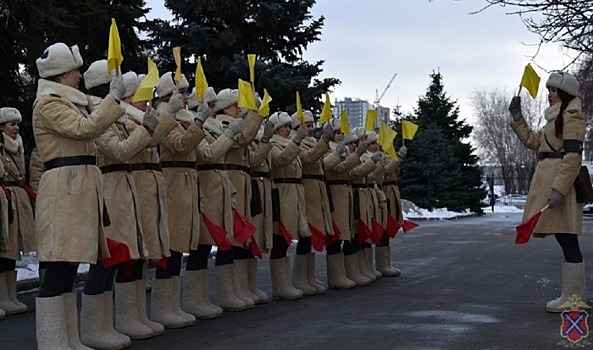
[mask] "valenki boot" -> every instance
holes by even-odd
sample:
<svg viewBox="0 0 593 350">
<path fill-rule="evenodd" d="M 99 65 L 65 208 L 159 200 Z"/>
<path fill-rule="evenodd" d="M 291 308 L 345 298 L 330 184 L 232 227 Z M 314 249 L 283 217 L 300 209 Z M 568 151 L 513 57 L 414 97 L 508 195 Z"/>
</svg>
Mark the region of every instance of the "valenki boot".
<svg viewBox="0 0 593 350">
<path fill-rule="evenodd" d="M 216 266 L 216 277 L 218 297 L 218 303 L 222 310 L 236 312 L 245 310 L 250 307 L 243 300 L 236 296 L 234 287 L 233 286 L 233 279 L 232 264 L 224 264 L 226 265 Z"/>
<path fill-rule="evenodd" d="M 369 249 L 365 248 L 360 250 L 359 250 L 354 254 L 356 257 L 358 262 L 359 268 L 360 273 L 368 278 L 369 278 L 371 283 L 376 281 L 377 277 L 375 273 L 369 269 L 365 251 Z"/>
<path fill-rule="evenodd" d="M 237 281 L 242 295 L 248 298 L 253 301 L 254 305 L 259 303 L 259 298 L 256 294 L 251 291 L 249 284 L 249 274 L 248 259 L 239 259 L 234 261 L 235 276 L 237 277 Z"/>
<path fill-rule="evenodd" d="M 139 320 L 141 322 L 152 330 L 154 336 L 158 336 L 164 334 L 165 329 L 163 325 L 159 323 L 150 320 L 147 315 L 146 302 L 147 302 L 146 295 L 146 282 L 144 279 L 135 281 L 136 287 L 136 304 L 138 312 Z"/>
<path fill-rule="evenodd" d="M 115 337 L 107 331 L 105 326 L 106 322 L 105 317 L 105 298 L 103 294 L 93 295 L 89 295 L 82 293 L 82 302 L 80 322 L 80 339 L 83 344 L 92 348 L 106 350 L 117 350 L 125 348 L 120 339 Z"/>
<path fill-rule="evenodd" d="M 346 277 L 343 269 L 344 265 L 342 252 L 337 254 L 326 255 L 327 273 L 328 284 L 329 288 L 334 289 L 348 289 L 356 287 L 356 283 Z"/>
<path fill-rule="evenodd" d="M 327 288 L 323 283 L 316 278 L 316 260 L 315 253 L 308 253 L 307 256 L 307 276 L 308 284 L 312 286 L 316 290 L 316 294 L 323 294 L 326 292 Z"/>
<path fill-rule="evenodd" d="M 215 311 L 212 311 L 218 315 L 215 317 L 220 317 L 223 313 L 223 309 L 219 306 L 215 304 L 210 301 L 209 287 L 210 283 L 209 278 L 209 274 L 208 270 L 204 269 L 205 270 L 199 270 L 200 272 L 200 279 L 201 283 L 200 283 L 203 287 L 203 302 L 209 307 Z"/>
<path fill-rule="evenodd" d="M 119 339 L 124 348 L 131 346 L 131 339 L 126 335 L 115 330 L 114 325 L 114 294 L 113 290 L 103 292 L 104 301 L 103 299 L 104 305 L 104 329 L 113 337 Z"/>
<path fill-rule="evenodd" d="M 302 291 L 294 287 L 290 281 L 290 276 L 288 267 L 289 263 L 288 257 L 285 257 L 277 259 L 270 259 L 270 267 L 273 295 L 273 299 L 278 300 L 295 300 L 300 299 L 304 296 Z"/>
<path fill-rule="evenodd" d="M 242 289 L 240 285 L 239 279 L 236 268 L 236 264 L 234 262 L 228 265 L 230 265 L 230 266 L 232 281 L 233 290 L 235 294 L 235 296 L 241 300 L 247 305 L 247 309 L 252 309 L 255 305 L 255 301 L 242 292 Z"/>
<path fill-rule="evenodd" d="M 365 249 L 365 261 L 367 264 L 370 273 L 374 273 L 377 279 L 381 278 L 382 277 L 382 273 L 375 268 L 376 265 L 374 259 L 374 246 L 372 246 L 367 249 Z"/>
<path fill-rule="evenodd" d="M 170 278 L 172 281 L 172 307 L 173 311 L 181 317 L 189 325 L 194 325 L 196 321 L 196 317 L 184 311 L 181 307 L 181 285 L 182 281 L 180 276 L 173 276 Z"/>
<path fill-rule="evenodd" d="M 7 280 L 7 272 L 3 272 L 5 273 L 0 273 L 0 309 L 4 310 L 7 315 L 11 315 L 21 313 L 26 311 L 27 307 L 23 304 L 24 308 L 16 304 L 12 301 L 10 297 L 9 286 Z"/>
<path fill-rule="evenodd" d="M 220 313 L 209 305 L 204 300 L 204 294 L 207 290 L 207 280 L 205 286 L 203 277 L 205 271 L 207 274 L 207 270 L 192 270 L 184 272 L 182 290 L 182 309 L 193 315 L 198 319 L 206 320 L 218 317 L 222 314 L 222 310 Z"/>
<path fill-rule="evenodd" d="M 74 350 L 69 346 L 65 310 L 64 297 L 61 295 L 56 297 L 44 298 L 36 298 L 36 338 L 38 350 Z"/>
<path fill-rule="evenodd" d="M 137 292 L 136 281 L 123 283 L 115 283 L 115 328 L 117 331 L 126 335 L 132 339 L 147 339 L 152 337 L 153 333 L 152 329 L 142 323 L 139 317 L 137 303 Z"/>
<path fill-rule="evenodd" d="M 559 313 L 570 308 L 570 304 L 567 302 L 570 297 L 575 296 L 581 299 L 582 302 L 586 304 L 585 267 L 584 262 L 576 263 L 563 262 L 562 267 L 562 292 L 560 297 L 551 301 L 546 304 L 546 311 L 553 313 Z"/>
<path fill-rule="evenodd" d="M 307 276 L 307 266 L 308 254 L 304 255 L 296 254 L 294 259 L 293 270 L 292 283 L 294 287 L 302 291 L 304 296 L 311 296 L 317 294 L 317 290 L 313 286 L 309 284 Z"/>
<path fill-rule="evenodd" d="M 371 279 L 361 273 L 359 264 L 357 254 L 351 254 L 349 255 L 344 255 L 344 261 L 345 271 L 347 278 L 355 282 L 357 287 L 367 286 L 371 283 Z"/>
<path fill-rule="evenodd" d="M 269 296 L 259 288 L 257 273 L 257 261 L 254 257 L 249 259 L 247 259 L 248 263 L 248 275 L 249 285 L 251 292 L 258 296 L 258 300 L 256 303 L 269 303 Z"/>
<path fill-rule="evenodd" d="M 17 270 L 6 271 L 6 277 L 8 293 L 10 299 L 12 303 L 16 305 L 20 311 L 16 313 L 27 312 L 28 308 L 25 304 L 19 301 L 17 297 Z"/>
<path fill-rule="evenodd" d="M 62 294 L 64 302 L 65 314 L 65 321 L 67 330 L 68 342 L 69 346 L 75 350 L 94 350 L 84 345 L 80 341 L 78 323 L 77 292 L 70 292 Z"/>
<path fill-rule="evenodd" d="M 189 323 L 183 318 L 181 316 L 174 312 L 172 299 L 173 295 L 172 278 L 162 279 L 157 279 L 155 278 L 152 283 L 151 298 L 151 310 L 150 319 L 161 324 L 166 328 L 171 328 L 173 329 L 186 327 L 194 323 Z"/>
<path fill-rule="evenodd" d="M 391 249 L 388 245 L 384 247 L 376 247 L 375 251 L 377 270 L 385 277 L 396 277 L 401 275 L 401 271 L 392 267 L 391 264 Z"/>
</svg>

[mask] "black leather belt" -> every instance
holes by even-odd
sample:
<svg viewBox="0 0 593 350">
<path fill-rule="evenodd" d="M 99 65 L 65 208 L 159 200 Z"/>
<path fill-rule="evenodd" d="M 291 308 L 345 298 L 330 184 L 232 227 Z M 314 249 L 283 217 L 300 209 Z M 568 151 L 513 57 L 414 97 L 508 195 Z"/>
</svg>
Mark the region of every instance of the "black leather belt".
<svg viewBox="0 0 593 350">
<path fill-rule="evenodd" d="M 250 173 L 251 177 L 259 177 L 268 178 L 270 177 L 270 173 L 268 172 L 252 172 Z"/>
<path fill-rule="evenodd" d="M 332 185 L 351 185 L 351 181 L 349 180 L 328 180 L 330 181 L 326 181 L 326 184 L 331 186 Z"/>
<path fill-rule="evenodd" d="M 101 172 L 104 174 L 108 173 L 121 171 L 132 172 L 132 165 L 130 164 L 126 164 L 121 163 L 117 164 L 113 164 L 102 166 L 100 168 Z"/>
<path fill-rule="evenodd" d="M 300 178 L 274 178 L 273 181 L 274 183 L 279 184 L 302 184 L 302 179 Z"/>
<path fill-rule="evenodd" d="M 18 181 L 7 181 L 2 184 L 8 187 L 19 187 L 21 183 Z"/>
<path fill-rule="evenodd" d="M 132 164 L 132 171 L 151 170 L 157 171 L 161 171 L 161 165 L 158 163 L 134 163 L 136 164 Z"/>
<path fill-rule="evenodd" d="M 564 152 L 539 152 L 538 155 L 538 159 L 541 160 L 548 158 L 563 158 L 565 154 Z"/>
<path fill-rule="evenodd" d="M 393 180 L 389 181 L 385 181 L 383 182 L 383 186 L 394 185 L 398 186 L 398 181 L 396 180 Z"/>
<path fill-rule="evenodd" d="M 303 180 L 312 180 L 325 181 L 325 179 L 323 175 L 311 174 L 303 174 L 302 177 Z"/>
<path fill-rule="evenodd" d="M 187 161 L 164 161 L 160 163 L 162 168 L 190 168 L 195 169 L 196 165 L 195 162 Z"/>
<path fill-rule="evenodd" d="M 374 184 L 353 184 L 352 187 L 354 189 L 374 188 Z"/>
<path fill-rule="evenodd" d="M 96 165 L 97 161 L 96 156 L 86 155 L 79 156 L 73 156 L 56 158 L 50 161 L 44 162 L 44 167 L 46 171 L 52 169 L 66 166 L 85 165 Z"/>
<path fill-rule="evenodd" d="M 199 171 L 213 170 L 236 171 L 245 171 L 243 172 L 249 173 L 250 169 L 247 167 L 242 165 L 232 164 L 200 164 L 195 167 Z"/>
</svg>

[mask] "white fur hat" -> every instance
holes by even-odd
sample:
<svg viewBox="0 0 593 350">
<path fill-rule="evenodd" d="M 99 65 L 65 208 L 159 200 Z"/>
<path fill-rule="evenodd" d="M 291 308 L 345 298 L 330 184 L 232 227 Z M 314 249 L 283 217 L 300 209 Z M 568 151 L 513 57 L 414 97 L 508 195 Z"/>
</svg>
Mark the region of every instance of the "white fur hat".
<svg viewBox="0 0 593 350">
<path fill-rule="evenodd" d="M 196 91 L 195 86 L 192 90 L 190 95 L 189 96 L 187 105 L 188 109 L 192 110 L 200 106 L 200 102 L 197 99 L 196 95 Z"/>
<path fill-rule="evenodd" d="M 216 102 L 217 100 L 217 96 L 213 88 L 211 87 L 209 87 L 204 91 L 203 96 L 203 100 L 205 103 L 209 103 Z"/>
<path fill-rule="evenodd" d="M 209 87 L 204 91 L 203 96 L 203 102 L 205 103 L 209 103 L 216 102 L 217 100 L 217 96 L 213 88 Z M 194 87 L 189 97 L 188 102 L 188 109 L 194 109 L 200 105 L 200 103 L 197 99 L 196 95 L 196 91 L 195 87 Z"/>
<path fill-rule="evenodd" d="M 312 112 L 308 110 L 303 111 L 305 123 L 314 122 L 314 118 Z M 300 125 L 300 121 L 298 119 L 296 111 L 291 117 L 292 120 L 291 125 L 291 129 L 295 129 Z"/>
<path fill-rule="evenodd" d="M 367 138 L 366 139 L 367 142 L 369 143 L 376 142 L 378 138 L 378 136 L 376 132 L 374 131 L 370 131 L 366 133 Z M 364 128 L 361 129 L 364 131 Z"/>
<path fill-rule="evenodd" d="M 167 72 L 160 77 L 159 83 L 156 90 L 156 93 L 160 99 L 161 98 L 167 96 L 171 94 L 176 90 L 177 86 L 175 81 L 174 81 L 172 72 Z M 179 89 L 185 89 L 189 88 L 189 83 L 184 74 L 182 74 L 182 79 L 179 83 Z"/>
<path fill-rule="evenodd" d="M 216 111 L 220 111 L 238 102 L 238 92 L 237 88 L 232 90 L 227 88 L 220 91 L 219 92 L 217 96 L 216 105 Z"/>
<path fill-rule="evenodd" d="M 352 130 L 352 132 L 355 134 L 357 138 L 358 139 L 360 140 L 365 138 L 365 131 L 364 127 L 357 127 Z M 368 135 L 367 133 L 366 135 Z"/>
<path fill-rule="evenodd" d="M 546 83 L 546 87 L 552 87 L 563 91 L 567 93 L 572 96 L 577 96 L 579 88 L 579 83 L 575 77 L 571 74 L 566 72 L 552 72 L 549 77 Z"/>
<path fill-rule="evenodd" d="M 134 95 L 139 86 L 140 81 L 138 75 L 134 72 L 131 71 L 126 73 L 123 76 L 125 88 L 125 93 L 123 97 L 130 97 Z"/>
<path fill-rule="evenodd" d="M 269 121 L 270 122 L 274 125 L 273 132 L 277 131 L 280 127 L 291 123 L 292 122 L 292 118 L 285 112 L 275 112 L 270 116 Z"/>
<path fill-rule="evenodd" d="M 344 137 L 343 143 L 346 144 L 353 142 L 356 142 L 358 139 L 354 133 L 351 132 L 347 134 Z"/>
<path fill-rule="evenodd" d="M 334 131 L 342 130 L 341 129 L 341 119 L 339 118 L 332 118 L 330 121 L 330 122 L 332 126 Z"/>
<path fill-rule="evenodd" d="M 84 73 L 83 75 L 85 86 L 87 90 L 97 86 L 110 83 L 112 79 L 112 75 L 108 72 L 107 60 L 104 59 L 93 62 L 89 67 Z"/>
<path fill-rule="evenodd" d="M 2 124 L 13 121 L 20 122 L 22 121 L 22 117 L 18 109 L 10 107 L 2 107 L 4 108 L 0 108 L 0 124 Z"/>
<path fill-rule="evenodd" d="M 46 78 L 56 76 L 77 69 L 83 65 L 83 60 L 81 56 L 77 45 L 70 47 L 63 43 L 56 43 L 46 48 L 41 56 L 36 61 L 37 69 L 41 78 Z"/>
</svg>

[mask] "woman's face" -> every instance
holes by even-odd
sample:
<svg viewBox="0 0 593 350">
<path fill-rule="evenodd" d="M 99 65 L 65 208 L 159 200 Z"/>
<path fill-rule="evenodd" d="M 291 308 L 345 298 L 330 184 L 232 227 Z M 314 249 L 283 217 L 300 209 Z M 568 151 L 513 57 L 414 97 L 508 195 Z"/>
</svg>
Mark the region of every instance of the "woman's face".
<svg viewBox="0 0 593 350">
<path fill-rule="evenodd" d="M 548 99 L 550 106 L 562 101 L 558 95 L 558 91 L 556 88 L 550 87 L 548 89 Z"/>
<path fill-rule="evenodd" d="M 313 137 L 314 130 L 314 126 L 312 122 L 309 122 L 305 123 L 306 130 L 309 137 Z"/>
<path fill-rule="evenodd" d="M 357 146 L 356 141 L 353 141 L 346 144 L 347 148 L 348 146 L 349 153 L 354 153 L 356 150 Z"/>
<path fill-rule="evenodd" d="M 334 136 L 333 141 L 337 143 L 338 143 L 342 142 L 343 138 L 343 135 L 340 130 L 335 130 L 334 132 Z"/>
<path fill-rule="evenodd" d="M 81 76 L 79 69 L 75 69 L 70 71 L 69 71 L 58 76 L 58 83 L 59 83 L 72 87 L 72 88 L 79 89 L 79 85 L 82 78 L 82 74 Z"/>
<path fill-rule="evenodd" d="M 224 113 L 229 116 L 235 118 L 237 118 L 239 114 L 240 111 L 236 103 L 223 109 Z"/>
<path fill-rule="evenodd" d="M 138 109 L 142 111 L 146 111 L 147 107 L 147 101 L 137 101 L 135 102 L 131 102 L 131 106 L 132 105 Z"/>
<path fill-rule="evenodd" d="M 277 129 L 275 133 L 285 138 L 288 138 L 290 134 L 291 129 L 289 124 L 285 124 Z"/>
<path fill-rule="evenodd" d="M 216 111 L 215 107 L 216 103 L 214 102 L 209 102 L 208 104 L 210 117 L 215 117 L 216 115 Z"/>
<path fill-rule="evenodd" d="M 379 148 L 379 146 L 376 141 L 374 141 L 372 142 L 367 144 L 367 150 L 373 153 L 377 152 Z"/>
<path fill-rule="evenodd" d="M 179 89 L 179 92 L 182 96 L 184 104 L 184 106 L 188 106 L 187 105 L 189 99 L 189 95 L 188 92 L 186 88 L 181 88 L 183 89 Z"/>
<path fill-rule="evenodd" d="M 10 121 L 12 122 L 7 122 L 1 125 L 0 126 L 0 130 L 2 130 L 5 134 L 14 139 L 16 139 L 17 136 L 19 132 L 20 124 L 21 123 L 14 121 Z"/>
</svg>

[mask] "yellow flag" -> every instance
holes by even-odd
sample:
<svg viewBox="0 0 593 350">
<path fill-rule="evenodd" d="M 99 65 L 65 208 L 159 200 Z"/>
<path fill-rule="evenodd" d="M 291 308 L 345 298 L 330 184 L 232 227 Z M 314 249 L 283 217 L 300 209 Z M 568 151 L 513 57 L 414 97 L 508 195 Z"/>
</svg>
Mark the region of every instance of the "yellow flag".
<svg viewBox="0 0 593 350">
<path fill-rule="evenodd" d="M 270 113 L 270 109 L 269 104 L 272 100 L 271 96 L 269 95 L 267 90 L 264 87 L 264 94 L 258 113 L 260 116 L 265 117 L 269 115 Z"/>
<path fill-rule="evenodd" d="M 347 113 L 345 109 L 344 108 L 341 112 L 340 116 L 341 122 L 341 132 L 344 134 L 346 134 L 350 133 L 350 129 L 348 117 Z"/>
<path fill-rule="evenodd" d="M 525 67 L 523 75 L 521 81 L 520 86 L 525 87 L 529 92 L 532 98 L 536 98 L 538 91 L 540 80 L 540 78 L 530 64 L 528 63 Z"/>
<path fill-rule="evenodd" d="M 173 54 L 176 65 L 176 69 L 174 77 L 174 79 L 177 83 L 181 82 L 182 78 L 181 67 L 181 48 L 179 47 L 174 47 L 173 50 Z"/>
<path fill-rule="evenodd" d="M 252 110 L 257 110 L 255 102 L 255 97 L 250 83 L 239 79 L 238 82 L 238 107 L 245 108 Z"/>
<path fill-rule="evenodd" d="M 301 103 L 299 92 L 297 90 L 296 95 L 296 100 L 297 118 L 302 126 L 303 125 L 305 124 L 305 119 Z"/>
<path fill-rule="evenodd" d="M 132 102 L 145 101 L 150 101 L 153 97 L 154 88 L 159 84 L 159 74 L 158 69 L 156 65 L 150 57 L 147 59 L 148 63 L 148 71 L 146 75 L 142 80 L 139 85 L 135 93 L 132 98 Z"/>
<path fill-rule="evenodd" d="M 418 125 L 415 124 L 409 121 L 403 120 L 401 126 L 402 124 L 402 131 L 403 139 L 411 140 L 413 139 L 418 128 Z"/>
<path fill-rule="evenodd" d="M 385 122 L 382 122 L 379 133 L 377 143 L 382 147 L 383 151 L 393 159 L 398 160 L 398 157 L 394 147 L 393 142 L 397 134 L 394 130 L 389 127 Z"/>
<path fill-rule="evenodd" d="M 365 122 L 365 131 L 374 131 L 375 129 L 376 122 L 377 116 L 377 110 L 375 109 L 368 109 L 367 112 Z"/>
<path fill-rule="evenodd" d="M 325 96 L 325 100 L 320 117 L 319 122 L 320 124 L 324 124 L 330 120 L 332 116 L 332 112 L 330 98 L 328 93 L 326 91 Z"/>
<path fill-rule="evenodd" d="M 108 69 L 109 72 L 116 70 L 120 67 L 123 61 L 123 57 L 121 51 L 121 43 L 120 38 L 115 19 L 113 18 L 110 20 L 112 21 L 109 34 L 108 49 L 108 55 L 107 59 Z"/>
<path fill-rule="evenodd" d="M 254 83 L 255 79 L 255 74 L 254 70 L 256 61 L 256 55 L 254 54 L 249 54 L 247 55 L 249 68 L 250 74 L 250 79 L 251 83 Z"/>
<path fill-rule="evenodd" d="M 195 84 L 196 90 L 196 97 L 199 102 L 203 102 L 203 94 L 208 87 L 208 85 L 204 72 L 201 62 L 201 57 L 198 56 L 197 60 Z"/>
</svg>

